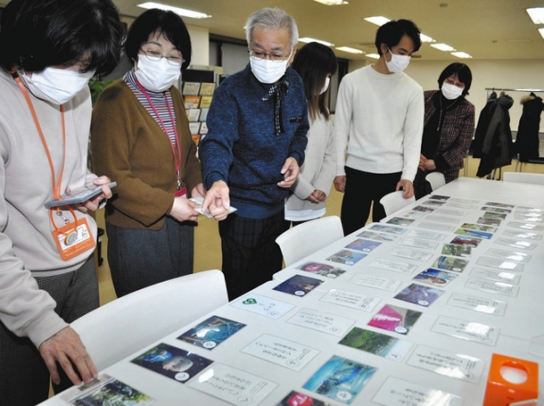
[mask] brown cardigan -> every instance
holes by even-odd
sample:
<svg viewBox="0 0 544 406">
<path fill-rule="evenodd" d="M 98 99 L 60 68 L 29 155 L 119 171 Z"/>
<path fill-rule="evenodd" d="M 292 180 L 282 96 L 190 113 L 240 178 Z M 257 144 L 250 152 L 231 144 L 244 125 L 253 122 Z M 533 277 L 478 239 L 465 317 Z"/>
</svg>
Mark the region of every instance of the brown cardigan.
<svg viewBox="0 0 544 406">
<path fill-rule="evenodd" d="M 171 210 L 177 183 L 173 156 L 170 143 L 162 129 L 136 98 L 124 81 L 120 78 L 105 89 L 94 107 L 91 128 L 91 138 L 93 169 L 117 182 L 117 187 L 112 189 L 113 197 L 108 202 L 106 213 L 106 222 L 119 227 L 158 230 L 162 228 L 165 217 Z M 181 179 L 189 194 L 193 187 L 202 182 L 199 162 L 196 156 L 196 146 L 191 136 L 181 94 L 176 88 L 172 86 L 171 90 L 182 156 L 181 163 Z"/>
</svg>

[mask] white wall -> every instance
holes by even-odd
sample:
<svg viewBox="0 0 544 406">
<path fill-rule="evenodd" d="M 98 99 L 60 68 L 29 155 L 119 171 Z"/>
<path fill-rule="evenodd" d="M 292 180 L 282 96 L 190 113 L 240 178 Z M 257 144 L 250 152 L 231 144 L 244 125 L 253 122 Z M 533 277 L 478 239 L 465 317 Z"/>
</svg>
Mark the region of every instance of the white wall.
<svg viewBox="0 0 544 406">
<path fill-rule="evenodd" d="M 191 37 L 192 52 L 191 65 L 200 65 L 209 66 L 209 32 L 208 28 L 189 25 L 187 25 L 188 30 Z"/>
</svg>

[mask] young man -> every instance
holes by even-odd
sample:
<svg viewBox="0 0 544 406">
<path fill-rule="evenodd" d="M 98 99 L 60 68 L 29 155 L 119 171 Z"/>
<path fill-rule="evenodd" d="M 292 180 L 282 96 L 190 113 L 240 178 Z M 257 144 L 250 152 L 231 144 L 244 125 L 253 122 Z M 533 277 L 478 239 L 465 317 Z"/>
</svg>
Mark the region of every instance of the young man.
<svg viewBox="0 0 544 406">
<path fill-rule="evenodd" d="M 404 190 L 403 198 L 413 197 L 413 181 L 418 167 L 423 124 L 424 106 L 422 88 L 402 71 L 408 66 L 412 54 L 421 47 L 420 32 L 414 23 L 408 20 L 389 21 L 378 29 L 375 44 L 380 56 L 376 63 L 357 70 L 345 76 L 340 85 L 336 108 L 335 131 L 337 142 L 337 175 L 334 182 L 336 190 L 344 193 L 341 212 L 342 224 L 346 235 L 364 226 L 373 203 L 373 222 L 385 218 L 385 211 L 379 200 L 385 195 L 396 190 Z"/>
<path fill-rule="evenodd" d="M 202 209 L 209 209 L 216 219 L 220 220 L 219 229 L 222 241 L 223 271 L 225 275 L 230 299 L 236 298 L 268 280 L 282 267 L 282 254 L 275 240 L 286 228 L 284 220 L 284 201 L 297 176 L 304 159 L 304 150 L 307 144 L 308 114 L 302 80 L 295 71 L 288 67 L 296 52 L 298 30 L 294 19 L 278 8 L 265 8 L 251 15 L 246 24 L 246 34 L 249 48 L 250 62 L 245 69 L 227 78 L 216 90 L 207 120 L 209 131 L 199 147 L 204 185 L 208 191 Z M 231 203 L 238 210 L 227 217 L 227 210 Z"/>
</svg>

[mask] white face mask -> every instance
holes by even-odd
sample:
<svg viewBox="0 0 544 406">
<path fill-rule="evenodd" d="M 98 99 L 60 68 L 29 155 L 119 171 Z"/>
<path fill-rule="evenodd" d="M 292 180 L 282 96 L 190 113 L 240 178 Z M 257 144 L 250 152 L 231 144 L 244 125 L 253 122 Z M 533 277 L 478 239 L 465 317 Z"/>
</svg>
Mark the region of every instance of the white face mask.
<svg viewBox="0 0 544 406">
<path fill-rule="evenodd" d="M 136 77 L 142 86 L 146 89 L 153 92 L 163 92 L 167 90 L 180 78 L 181 72 L 181 65 L 172 65 L 164 58 L 159 59 L 154 57 L 152 61 L 148 56 L 138 54 L 138 64 L 135 73 Z"/>
<path fill-rule="evenodd" d="M 330 77 L 327 76 L 325 82 L 324 86 L 320 92 L 320 94 L 322 94 L 326 92 L 329 86 L 330 82 Z"/>
<path fill-rule="evenodd" d="M 251 70 L 259 82 L 266 84 L 271 84 L 275 83 L 285 74 L 289 60 L 290 60 L 290 55 L 286 60 L 278 61 L 274 61 L 267 59 L 261 59 L 256 57 L 250 56 L 250 62 Z"/>
<path fill-rule="evenodd" d="M 441 87 L 441 91 L 444 97 L 449 100 L 454 100 L 461 96 L 464 90 L 465 89 L 444 82 Z"/>
<path fill-rule="evenodd" d="M 24 72 L 21 77 L 26 86 L 34 96 L 42 100 L 50 102 L 54 104 L 61 105 L 69 101 L 88 84 L 89 79 L 93 78 L 94 71 L 83 73 L 68 69 L 63 69 L 48 67 L 41 72 L 33 72 L 30 78 Z"/>
<path fill-rule="evenodd" d="M 404 71 L 410 63 L 411 57 L 407 55 L 400 55 L 392 53 L 388 47 L 388 50 L 391 56 L 391 60 L 389 61 L 384 57 L 386 65 L 388 69 L 392 73 L 396 73 Z"/>
</svg>

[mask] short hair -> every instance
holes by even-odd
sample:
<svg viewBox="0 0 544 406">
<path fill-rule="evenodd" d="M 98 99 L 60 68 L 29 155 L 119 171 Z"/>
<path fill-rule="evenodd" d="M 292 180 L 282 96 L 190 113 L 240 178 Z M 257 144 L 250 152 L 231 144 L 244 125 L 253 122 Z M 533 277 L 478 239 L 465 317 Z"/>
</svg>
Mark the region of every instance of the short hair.
<svg viewBox="0 0 544 406">
<path fill-rule="evenodd" d="M 472 74 L 470 69 L 465 63 L 454 62 L 449 65 L 443 70 L 438 79 L 439 89 L 441 89 L 443 83 L 449 76 L 456 75 L 460 81 L 465 85 L 462 95 L 465 96 L 469 94 L 469 90 L 471 86 L 472 80 Z"/>
<path fill-rule="evenodd" d="M 330 114 L 326 105 L 328 91 L 322 94 L 320 92 L 324 86 L 327 74 L 332 74 L 336 73 L 337 67 L 337 61 L 334 52 L 328 47 L 322 44 L 315 42 L 310 42 L 298 50 L 291 67 L 298 72 L 303 81 L 305 93 L 308 103 L 309 110 L 311 119 L 315 119 L 318 112 L 322 114 L 328 119 Z"/>
<path fill-rule="evenodd" d="M 181 66 L 181 70 L 185 70 L 190 65 L 192 52 L 191 38 L 187 28 L 181 17 L 171 11 L 166 11 L 158 9 L 149 9 L 140 15 L 131 25 L 128 31 L 127 38 L 124 46 L 127 55 L 132 63 L 136 60 L 139 51 L 142 45 L 148 42 L 149 36 L 154 33 L 162 34 L 166 38 L 180 51 L 185 61 Z"/>
<path fill-rule="evenodd" d="M 29 71 L 39 72 L 50 66 L 67 66 L 80 62 L 82 57 L 88 52 L 90 56 L 89 63 L 85 71 L 96 70 L 96 74 L 107 74 L 115 68 L 119 61 L 123 31 L 118 12 L 111 0 L 12 0 L 2 12 L 0 23 L 0 66 L 9 72 L 14 66 Z"/>
<path fill-rule="evenodd" d="M 273 28 L 278 29 L 285 28 L 288 30 L 290 37 L 291 52 L 297 44 L 299 35 L 298 33 L 298 29 L 295 19 L 279 8 L 264 8 L 249 16 L 245 26 L 246 33 L 246 37 L 248 45 L 251 43 L 251 37 L 253 30 L 257 26 L 270 29 Z"/>
<path fill-rule="evenodd" d="M 410 20 L 401 19 L 396 21 L 392 20 L 383 25 L 378 29 L 376 34 L 375 45 L 379 54 L 382 55 L 381 44 L 385 43 L 389 49 L 397 45 L 401 40 L 404 35 L 408 35 L 412 40 L 414 44 L 414 52 L 418 51 L 421 45 L 420 32 L 419 28 Z"/>
</svg>

